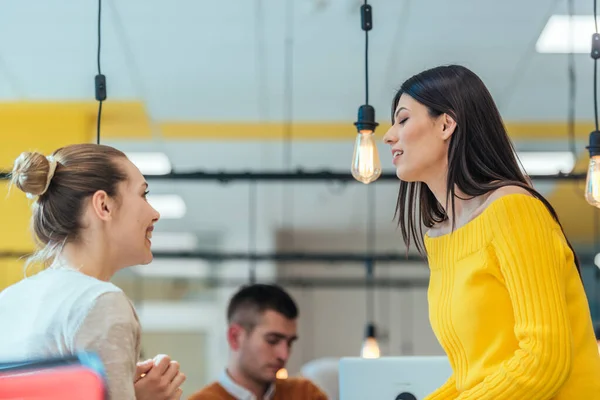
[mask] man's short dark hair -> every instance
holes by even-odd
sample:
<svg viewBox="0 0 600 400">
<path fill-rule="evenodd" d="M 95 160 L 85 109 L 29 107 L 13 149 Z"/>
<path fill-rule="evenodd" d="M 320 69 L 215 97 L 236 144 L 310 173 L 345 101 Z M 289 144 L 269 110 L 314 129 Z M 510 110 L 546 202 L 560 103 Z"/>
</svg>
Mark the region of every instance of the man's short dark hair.
<svg viewBox="0 0 600 400">
<path fill-rule="evenodd" d="M 227 317 L 228 323 L 234 322 L 243 326 L 248 330 L 253 329 L 259 316 L 266 311 L 271 310 L 276 312 L 291 320 L 298 318 L 298 310 L 294 301 L 291 297 L 284 289 L 277 285 L 271 284 L 252 284 L 244 286 L 234 294 L 229 303 L 227 311 Z"/>
</svg>

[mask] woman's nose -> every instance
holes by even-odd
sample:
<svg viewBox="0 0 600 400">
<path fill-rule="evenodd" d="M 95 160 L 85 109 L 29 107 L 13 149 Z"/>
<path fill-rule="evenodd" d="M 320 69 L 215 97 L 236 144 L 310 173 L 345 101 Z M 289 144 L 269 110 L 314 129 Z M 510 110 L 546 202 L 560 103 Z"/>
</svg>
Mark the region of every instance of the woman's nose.
<svg viewBox="0 0 600 400">
<path fill-rule="evenodd" d="M 398 139 L 397 138 L 393 131 L 393 128 L 391 128 L 384 134 L 383 139 L 384 143 L 389 144 L 387 145 L 392 145 L 397 142 Z"/>
</svg>

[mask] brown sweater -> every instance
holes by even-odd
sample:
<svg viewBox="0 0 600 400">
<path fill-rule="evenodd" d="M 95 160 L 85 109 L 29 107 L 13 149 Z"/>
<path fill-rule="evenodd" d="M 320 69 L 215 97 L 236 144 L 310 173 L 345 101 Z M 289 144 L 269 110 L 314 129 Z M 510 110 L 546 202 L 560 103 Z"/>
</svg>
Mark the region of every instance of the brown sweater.
<svg viewBox="0 0 600 400">
<path fill-rule="evenodd" d="M 273 400 L 328 400 L 327 396 L 314 384 L 309 380 L 302 378 L 291 378 L 284 380 L 277 380 L 275 384 L 275 392 Z M 218 383 L 214 382 L 191 396 L 188 400 L 238 400 L 230 394 Z"/>
</svg>

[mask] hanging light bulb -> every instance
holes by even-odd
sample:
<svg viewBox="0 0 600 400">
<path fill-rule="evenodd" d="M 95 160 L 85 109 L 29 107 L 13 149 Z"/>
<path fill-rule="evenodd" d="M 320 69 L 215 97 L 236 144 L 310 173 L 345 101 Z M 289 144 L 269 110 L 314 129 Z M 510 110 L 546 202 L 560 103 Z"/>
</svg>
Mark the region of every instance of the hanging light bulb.
<svg viewBox="0 0 600 400">
<path fill-rule="evenodd" d="M 378 124 L 375 120 L 375 111 L 373 107 L 369 105 L 363 105 L 359 108 L 358 115 L 358 119 L 355 123 L 358 132 L 355 143 L 351 172 L 354 178 L 363 183 L 368 184 L 378 179 L 382 172 L 381 164 L 375 140 L 374 131 Z"/>
<path fill-rule="evenodd" d="M 600 207 L 600 131 L 595 131 L 591 132 L 589 139 L 589 146 L 586 148 L 589 150 L 590 158 L 587 174 L 585 197 L 588 203 L 596 207 Z"/>
<path fill-rule="evenodd" d="M 372 13 L 372 7 L 366 1 L 360 8 L 361 14 L 361 28 L 365 33 L 365 104 L 359 107 L 358 114 L 358 119 L 355 123 L 358 133 L 355 143 L 351 172 L 353 177 L 358 181 L 368 184 L 378 179 L 381 174 L 381 165 L 374 136 L 374 131 L 378 124 L 375 121 L 375 109 L 369 104 L 368 55 L 368 32 L 373 28 Z"/>
<path fill-rule="evenodd" d="M 375 325 L 371 323 L 367 325 L 366 336 L 361 351 L 361 358 L 380 358 L 380 350 L 376 339 L 375 330 Z"/>
<path fill-rule="evenodd" d="M 276 374 L 276 378 L 279 379 L 283 380 L 288 378 L 288 372 L 286 368 L 282 368 L 278 370 Z"/>
</svg>

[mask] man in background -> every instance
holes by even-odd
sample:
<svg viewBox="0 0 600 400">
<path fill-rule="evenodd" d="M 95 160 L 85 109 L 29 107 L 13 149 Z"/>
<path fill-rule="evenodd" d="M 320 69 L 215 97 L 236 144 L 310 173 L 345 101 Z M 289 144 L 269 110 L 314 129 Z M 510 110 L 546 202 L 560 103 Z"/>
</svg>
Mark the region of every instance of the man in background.
<svg viewBox="0 0 600 400">
<path fill-rule="evenodd" d="M 327 400 L 327 396 L 315 385 L 307 379 L 301 378 L 276 379 L 277 372 L 285 367 L 290 356 L 293 343 L 297 340 L 297 326 L 298 310 L 295 303 L 288 293 L 278 286 L 265 284 L 253 284 L 242 288 L 231 298 L 227 312 L 228 325 L 227 338 L 230 349 L 230 357 L 228 365 L 218 381 L 207 386 L 189 398 L 189 400 Z"/>
</svg>

